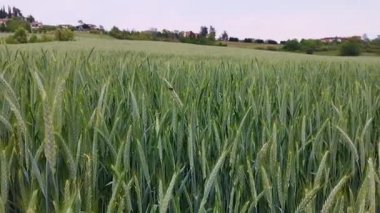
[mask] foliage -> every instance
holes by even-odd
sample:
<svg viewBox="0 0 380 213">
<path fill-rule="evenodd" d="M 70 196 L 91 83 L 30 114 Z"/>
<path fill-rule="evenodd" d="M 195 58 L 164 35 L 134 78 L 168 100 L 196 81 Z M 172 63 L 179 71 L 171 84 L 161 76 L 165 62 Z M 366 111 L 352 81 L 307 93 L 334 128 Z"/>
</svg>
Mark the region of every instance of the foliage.
<svg viewBox="0 0 380 213">
<path fill-rule="evenodd" d="M 33 34 L 29 39 L 29 43 L 37 43 L 39 41 L 37 35 Z"/>
<path fill-rule="evenodd" d="M 308 54 L 312 54 L 316 51 L 320 49 L 322 46 L 322 45 L 321 41 L 317 40 L 309 39 L 306 40 L 304 39 L 300 41 L 301 49 L 307 53 Z"/>
<path fill-rule="evenodd" d="M 235 37 L 229 37 L 229 41 L 232 42 L 239 42 L 239 38 Z"/>
<path fill-rule="evenodd" d="M 348 41 L 344 43 L 343 43 L 340 48 L 340 55 L 345 56 L 359 56 L 361 53 L 361 47 L 359 42 L 353 41 Z"/>
<path fill-rule="evenodd" d="M 28 41 L 28 35 L 27 31 L 23 28 L 19 28 L 14 34 L 12 37 L 19 43 L 27 43 Z"/>
<path fill-rule="evenodd" d="M 221 46 L 227 46 L 225 45 L 224 45 L 220 42 L 216 42 L 213 40 L 206 38 L 180 38 L 180 42 L 185 43 L 195 44 L 200 45 L 204 45 Z"/>
<path fill-rule="evenodd" d="M 243 41 L 243 42 L 248 43 L 252 43 L 253 41 L 253 39 L 251 38 L 245 38 Z"/>
<path fill-rule="evenodd" d="M 225 31 L 224 30 L 221 36 L 220 40 L 224 41 L 228 41 L 229 37 L 227 32 Z"/>
<path fill-rule="evenodd" d="M 7 25 L 7 31 L 10 32 L 14 32 L 20 28 L 23 28 L 29 32 L 31 32 L 31 28 L 30 23 L 26 21 L 21 18 L 16 17 L 14 18 L 13 18 L 8 21 L 7 22 L 6 27 Z"/>
<path fill-rule="evenodd" d="M 74 39 L 74 32 L 68 29 L 57 29 L 55 32 L 55 40 L 60 41 L 73 41 Z"/>
<path fill-rule="evenodd" d="M 200 30 L 199 35 L 201 38 L 206 38 L 208 34 L 208 28 L 205 26 L 201 26 Z"/>
<path fill-rule="evenodd" d="M 277 45 L 279 43 L 277 41 L 269 39 L 269 40 L 266 41 L 267 44 Z"/>
<path fill-rule="evenodd" d="M 214 27 L 212 26 L 210 26 L 209 30 L 208 39 L 209 39 L 213 41 L 215 41 L 216 35 L 216 31 Z"/>
<path fill-rule="evenodd" d="M 0 7 L 0 19 L 10 18 L 19 17 L 23 17 L 21 10 L 15 7 L 12 7 L 12 8 L 8 6 L 8 12 L 5 8 L 5 7 L 4 5 L 1 9 Z"/>
<path fill-rule="evenodd" d="M 16 40 L 13 36 L 9 36 L 5 39 L 5 43 L 8 44 L 19 44 L 18 40 Z"/>
<path fill-rule="evenodd" d="M 265 43 L 263 39 L 256 39 L 255 38 L 254 43 L 260 44 L 264 44 Z"/>
<path fill-rule="evenodd" d="M 5 24 L 0 24 L 0 32 L 7 32 L 8 30 Z"/>
<path fill-rule="evenodd" d="M 296 51 L 301 50 L 301 45 L 297 39 L 292 39 L 294 40 L 288 40 L 284 46 L 283 47 L 284 50 L 291 51 Z"/>
<path fill-rule="evenodd" d="M 43 33 L 40 39 L 39 38 L 39 42 L 50 42 L 54 41 L 54 36 L 52 35 L 46 34 L 48 33 Z"/>
<path fill-rule="evenodd" d="M 26 16 L 26 20 L 30 23 L 31 23 L 35 22 L 35 18 L 31 15 L 30 14 L 27 18 Z"/>
</svg>

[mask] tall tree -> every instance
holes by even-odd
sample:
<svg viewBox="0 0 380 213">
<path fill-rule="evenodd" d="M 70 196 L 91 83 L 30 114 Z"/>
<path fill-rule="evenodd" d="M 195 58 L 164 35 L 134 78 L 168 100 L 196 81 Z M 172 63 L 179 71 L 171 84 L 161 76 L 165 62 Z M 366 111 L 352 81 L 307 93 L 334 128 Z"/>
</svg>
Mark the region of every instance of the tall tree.
<svg viewBox="0 0 380 213">
<path fill-rule="evenodd" d="M 0 9 L 0 19 L 8 18 L 7 17 L 8 15 L 6 11 L 4 5 L 2 9 Z"/>
<path fill-rule="evenodd" d="M 12 11 L 10 6 L 8 6 L 8 18 L 12 18 Z"/>
<path fill-rule="evenodd" d="M 30 15 L 25 19 L 30 23 L 31 23 L 35 22 L 35 18 L 31 15 Z"/>
<path fill-rule="evenodd" d="M 226 31 L 224 31 L 221 36 L 221 40 L 226 41 L 228 41 L 229 37 Z"/>
<path fill-rule="evenodd" d="M 216 35 L 216 31 L 214 27 L 212 26 L 209 27 L 209 31 L 208 38 L 211 40 L 215 40 Z"/>
<path fill-rule="evenodd" d="M 202 38 L 206 38 L 208 34 L 208 28 L 205 26 L 201 26 L 199 36 Z"/>
</svg>

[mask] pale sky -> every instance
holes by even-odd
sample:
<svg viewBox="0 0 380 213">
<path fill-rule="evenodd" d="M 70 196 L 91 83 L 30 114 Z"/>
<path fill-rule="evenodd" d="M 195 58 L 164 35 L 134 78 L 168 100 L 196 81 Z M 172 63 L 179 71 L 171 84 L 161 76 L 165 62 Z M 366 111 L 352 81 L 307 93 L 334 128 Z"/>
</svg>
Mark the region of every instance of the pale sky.
<svg viewBox="0 0 380 213">
<path fill-rule="evenodd" d="M 362 35 L 366 32 L 372 39 L 380 34 L 380 0 L 254 0 L 137 0 L 133 1 L 125 0 L 1 0 L 0 5 L 17 6 L 26 15 L 31 14 L 38 20 L 46 24 L 77 24 L 78 20 L 82 20 L 87 23 L 102 25 L 109 29 L 115 25 L 122 29 L 146 30 L 152 28 L 174 30 L 191 30 L 197 33 L 202 25 L 215 27 L 219 36 L 225 29 L 230 36 L 235 36 L 241 38 L 257 38 L 282 40 L 290 38 L 318 38 L 330 36 L 339 36 Z"/>
</svg>

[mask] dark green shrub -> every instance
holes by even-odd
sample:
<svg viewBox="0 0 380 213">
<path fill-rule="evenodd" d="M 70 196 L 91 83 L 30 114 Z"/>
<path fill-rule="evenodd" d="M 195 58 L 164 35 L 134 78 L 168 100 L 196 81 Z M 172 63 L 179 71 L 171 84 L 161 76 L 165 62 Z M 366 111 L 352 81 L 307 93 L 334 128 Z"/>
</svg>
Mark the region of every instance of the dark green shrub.
<svg viewBox="0 0 380 213">
<path fill-rule="evenodd" d="M 66 29 L 57 29 L 55 32 L 55 39 L 59 41 L 70 41 L 74 40 L 74 35 L 73 31 Z"/>
<path fill-rule="evenodd" d="M 18 43 L 27 43 L 28 41 L 28 37 L 27 32 L 24 28 L 20 28 L 14 33 L 13 37 L 16 41 L 17 40 Z"/>
<path fill-rule="evenodd" d="M 294 40 L 288 40 L 284 46 L 283 49 L 289 51 L 297 51 L 301 49 L 301 45 L 297 39 L 292 39 Z"/>
<path fill-rule="evenodd" d="M 19 44 L 19 42 L 12 36 L 10 36 L 6 38 L 5 41 L 6 44 Z"/>
<path fill-rule="evenodd" d="M 313 54 L 315 50 L 314 48 L 310 48 L 306 49 L 306 54 Z"/>
<path fill-rule="evenodd" d="M 359 56 L 361 53 L 361 48 L 359 43 L 354 41 L 350 41 L 343 43 L 340 48 L 340 55 L 343 56 Z"/>
<path fill-rule="evenodd" d="M 34 33 L 29 39 L 29 43 L 37 43 L 38 42 L 38 38 Z"/>
</svg>

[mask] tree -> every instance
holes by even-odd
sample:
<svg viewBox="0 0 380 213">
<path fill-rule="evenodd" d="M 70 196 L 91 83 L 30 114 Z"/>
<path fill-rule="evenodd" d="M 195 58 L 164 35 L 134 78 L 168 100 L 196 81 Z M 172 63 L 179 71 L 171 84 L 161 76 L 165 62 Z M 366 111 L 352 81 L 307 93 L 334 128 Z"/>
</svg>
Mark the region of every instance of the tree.
<svg viewBox="0 0 380 213">
<path fill-rule="evenodd" d="M 35 22 L 35 18 L 31 15 L 30 14 L 27 18 L 26 16 L 26 20 L 30 23 L 31 23 Z"/>
<path fill-rule="evenodd" d="M 254 43 L 260 44 L 264 44 L 265 43 L 263 39 L 255 39 Z"/>
<path fill-rule="evenodd" d="M 224 31 L 221 36 L 221 40 L 226 41 L 228 41 L 229 36 L 228 35 L 226 31 Z"/>
<path fill-rule="evenodd" d="M 277 41 L 269 39 L 269 40 L 266 41 L 267 44 L 271 44 L 276 45 L 279 43 Z"/>
<path fill-rule="evenodd" d="M 70 41 L 74 40 L 74 34 L 71 30 L 67 29 L 57 29 L 55 33 L 55 39 L 59 41 Z"/>
<path fill-rule="evenodd" d="M 367 34 L 365 34 L 367 33 L 363 34 L 362 39 L 363 41 L 368 43 L 369 41 L 370 43 L 370 40 Z"/>
<path fill-rule="evenodd" d="M 204 26 L 201 26 L 199 36 L 202 38 L 206 38 L 208 34 L 208 28 Z"/>
<path fill-rule="evenodd" d="M 7 15 L 8 13 L 8 18 L 12 18 L 12 11 L 10 7 L 8 5 L 8 11 Z"/>
<path fill-rule="evenodd" d="M 251 38 L 245 38 L 244 41 L 246 43 L 252 43 L 253 41 L 253 39 Z"/>
<path fill-rule="evenodd" d="M 239 42 L 239 38 L 234 37 L 230 37 L 229 40 L 231 42 Z"/>
<path fill-rule="evenodd" d="M 5 24 L 1 24 L 0 27 L 0 32 L 6 32 L 7 30 L 7 28 Z"/>
<path fill-rule="evenodd" d="M 359 56 L 361 54 L 361 50 L 360 43 L 353 41 L 348 41 L 344 43 L 343 43 L 340 49 L 340 55 L 343 56 Z"/>
<path fill-rule="evenodd" d="M 7 22 L 6 27 L 7 25 L 7 31 L 12 32 L 14 32 L 20 28 L 23 28 L 29 32 L 31 32 L 31 28 L 30 23 L 29 23 L 21 18 L 20 17 L 17 17 L 13 18 L 8 21 Z"/>
<path fill-rule="evenodd" d="M 2 9 L 0 9 L 0 19 L 3 19 L 8 17 L 8 15 L 6 11 L 4 5 Z"/>
<path fill-rule="evenodd" d="M 294 40 L 288 40 L 284 46 L 283 49 L 289 51 L 297 51 L 301 49 L 301 46 L 298 40 L 296 39 L 292 39 Z"/>
<path fill-rule="evenodd" d="M 123 34 L 118 27 L 115 26 L 110 30 L 109 35 L 111 36 L 118 39 L 124 39 L 123 36 Z"/>
<path fill-rule="evenodd" d="M 300 43 L 301 47 L 301 49 L 307 53 L 308 54 L 313 54 L 316 50 L 322 46 L 321 42 L 319 40 L 307 39 L 302 39 Z"/>
<path fill-rule="evenodd" d="M 12 8 L 13 12 L 13 17 L 23 17 L 23 16 L 20 9 L 19 9 L 15 7 Z"/>
<path fill-rule="evenodd" d="M 208 38 L 213 41 L 215 41 L 216 33 L 216 31 L 214 27 L 212 26 L 210 26 L 209 29 L 209 33 Z"/>
</svg>

